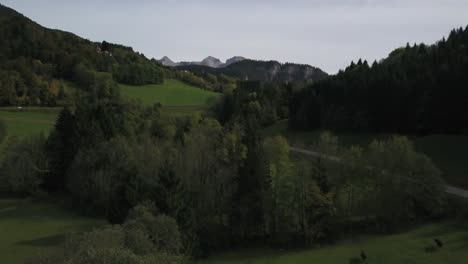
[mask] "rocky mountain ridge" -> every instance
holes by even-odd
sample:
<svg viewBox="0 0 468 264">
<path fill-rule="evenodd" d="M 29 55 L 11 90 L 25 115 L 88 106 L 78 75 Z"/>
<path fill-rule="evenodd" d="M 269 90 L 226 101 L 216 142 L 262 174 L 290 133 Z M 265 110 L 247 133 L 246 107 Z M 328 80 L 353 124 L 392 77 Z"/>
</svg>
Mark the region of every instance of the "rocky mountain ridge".
<svg viewBox="0 0 468 264">
<path fill-rule="evenodd" d="M 165 55 L 163 58 L 159 60 L 160 63 L 165 66 L 176 67 L 181 66 L 198 65 L 210 67 L 215 68 L 221 68 L 226 67 L 234 63 L 245 60 L 247 59 L 241 56 L 235 56 L 231 58 L 226 60 L 226 62 L 223 62 L 219 59 L 212 56 L 207 57 L 201 61 L 189 61 L 175 62 Z"/>
</svg>

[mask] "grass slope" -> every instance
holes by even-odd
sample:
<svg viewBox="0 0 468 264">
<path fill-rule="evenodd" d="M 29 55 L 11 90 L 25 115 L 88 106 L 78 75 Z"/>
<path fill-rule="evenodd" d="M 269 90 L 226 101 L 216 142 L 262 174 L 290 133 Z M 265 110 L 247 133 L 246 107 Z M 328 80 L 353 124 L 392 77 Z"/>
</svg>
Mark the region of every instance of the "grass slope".
<svg viewBox="0 0 468 264">
<path fill-rule="evenodd" d="M 328 264 L 333 264 L 360 263 L 359 256 L 362 248 L 366 253 L 369 261 L 364 263 L 381 264 L 408 263 L 421 264 L 465 264 L 468 258 L 468 227 L 464 224 L 460 224 L 449 222 L 430 224 L 397 235 L 362 237 L 350 240 L 339 242 L 338 244 L 307 250 L 291 252 L 265 251 L 260 250 L 246 251 L 239 251 L 223 254 L 198 263 L 199 264 L 283 264 L 291 263 L 300 264 L 309 264 L 313 263 Z M 440 238 L 444 243 L 444 248 L 435 250 L 433 238 Z"/>
<path fill-rule="evenodd" d="M 197 106 L 201 107 L 206 105 L 209 100 L 217 97 L 219 94 L 194 87 L 177 80 L 167 79 L 164 84 L 156 85 L 133 86 L 125 85 L 121 85 L 121 92 L 128 97 L 141 100 L 142 103 L 149 105 L 160 102 L 164 106 Z"/>
<path fill-rule="evenodd" d="M 89 230 L 93 227 L 106 223 L 102 220 L 82 217 L 57 205 L 43 202 L 32 202 L 28 200 L 0 200 L 0 228 L 1 232 L 0 239 L 0 262 L 11 264 L 23 263 L 27 258 L 51 249 L 63 241 L 65 234 L 72 232 L 79 232 Z"/>
</svg>

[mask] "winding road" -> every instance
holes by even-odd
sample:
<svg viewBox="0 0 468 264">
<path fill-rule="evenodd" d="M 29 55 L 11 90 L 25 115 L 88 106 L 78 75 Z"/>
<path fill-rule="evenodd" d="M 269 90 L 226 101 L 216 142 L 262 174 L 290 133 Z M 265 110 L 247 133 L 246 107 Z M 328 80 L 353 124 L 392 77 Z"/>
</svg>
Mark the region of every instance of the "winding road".
<svg viewBox="0 0 468 264">
<path fill-rule="evenodd" d="M 446 192 L 453 195 L 461 197 L 468 199 L 468 190 L 462 189 L 454 186 L 448 185 L 446 185 Z"/>
<path fill-rule="evenodd" d="M 319 158 L 323 158 L 328 159 L 332 161 L 338 162 L 341 160 L 337 157 L 329 156 L 321 154 L 321 153 L 305 149 L 294 147 L 289 147 L 290 151 L 293 152 L 299 153 L 305 155 L 314 157 Z M 445 189 L 446 193 L 460 197 L 468 199 L 468 190 L 449 185 L 445 185 L 446 191 Z"/>
</svg>

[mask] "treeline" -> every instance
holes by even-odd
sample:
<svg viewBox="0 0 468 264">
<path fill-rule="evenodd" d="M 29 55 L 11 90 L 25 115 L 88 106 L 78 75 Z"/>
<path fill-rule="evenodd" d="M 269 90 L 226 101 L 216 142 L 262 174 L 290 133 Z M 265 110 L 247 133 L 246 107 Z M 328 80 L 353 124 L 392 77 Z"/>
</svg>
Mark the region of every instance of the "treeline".
<svg viewBox="0 0 468 264">
<path fill-rule="evenodd" d="M 288 117 L 288 106 L 290 90 L 294 87 L 300 87 L 300 84 L 292 85 L 287 85 L 268 82 L 254 81 L 239 81 L 238 88 L 234 90 L 226 91 L 217 104 L 214 105 L 214 111 L 217 118 L 222 124 L 238 121 L 247 110 L 251 114 L 255 113 L 255 121 L 262 127 L 274 124 L 277 121 Z"/>
<path fill-rule="evenodd" d="M 174 78 L 182 81 L 186 83 L 200 88 L 205 90 L 222 93 L 232 90 L 236 88 L 237 79 L 229 77 L 223 74 L 199 73 L 193 73 L 189 71 L 183 70 L 172 70 L 171 72 L 167 72 L 166 76 L 169 78 Z"/>
<path fill-rule="evenodd" d="M 155 60 L 151 60 L 127 47 L 104 42 L 100 43 L 94 43 L 76 36 L 70 33 L 44 28 L 13 10 L 0 5 L 0 53 L 0 105 L 54 105 L 58 95 L 51 86 L 54 79 L 76 80 L 80 78 L 77 68 L 86 70 L 95 74 L 109 73 L 113 80 L 121 83 L 137 85 L 163 82 L 164 70 Z"/>
<path fill-rule="evenodd" d="M 288 63 L 282 64 L 276 61 L 241 60 L 243 61 L 236 62 L 225 67 L 215 68 L 199 65 L 193 65 L 179 66 L 176 68 L 183 70 L 187 70 L 199 75 L 206 74 L 224 75 L 241 80 L 262 81 L 266 82 L 285 83 L 308 81 L 313 82 L 321 80 L 327 77 L 329 75 L 321 70 L 321 69 L 307 65 Z"/>
<path fill-rule="evenodd" d="M 386 132 L 423 134 L 432 133 L 466 133 L 468 129 L 468 90 L 466 86 L 468 82 L 468 28 L 453 30 L 448 37 L 430 46 L 422 44 L 404 47 L 393 51 L 386 60 L 369 65 L 367 61 L 357 61 L 336 75 L 313 85 L 295 94 L 290 103 L 290 128 L 309 129 L 323 128 L 361 132 Z"/>
<path fill-rule="evenodd" d="M 26 264 L 52 264 L 73 263 L 77 264 L 100 263 L 150 264 L 148 263 L 171 264 L 186 263 L 182 250 L 181 236 L 177 224 L 173 218 L 159 214 L 154 207 L 141 205 L 134 208 L 122 225 L 106 226 L 84 234 L 69 235 L 63 244 L 49 253 L 37 256 L 29 257 Z"/>
<path fill-rule="evenodd" d="M 0 167 L 0 189 L 5 195 L 32 196 L 60 193 L 70 197 L 71 205 L 81 212 L 105 217 L 112 223 L 122 225 L 86 234 L 80 241 L 76 255 L 65 252 L 61 256 L 71 259 L 80 256 L 90 257 L 87 261 L 103 258 L 140 259 L 162 256 L 177 257 L 184 253 L 200 257 L 223 249 L 252 243 L 271 246 L 290 247 L 333 240 L 352 225 L 380 231 L 390 231 L 409 223 L 437 215 L 443 210 L 444 191 L 440 173 L 424 155 L 415 152 L 410 142 L 405 137 L 374 143 L 366 150 L 355 147 L 349 150 L 340 147 L 336 138 L 326 133 L 314 144 L 314 149 L 327 157 L 337 157 L 342 163 L 326 158 L 308 160 L 298 163 L 292 160 L 287 141 L 283 137 L 261 138 L 260 130 L 263 115 L 254 93 L 262 91 L 245 85 L 245 95 L 237 103 L 239 108 L 222 125 L 215 119 L 198 115 L 172 118 L 161 118 L 158 105 L 146 107 L 120 99 L 118 92 L 101 93 L 77 99 L 74 108 L 66 108 L 60 113 L 55 128 L 49 136 L 38 136 L 22 139 L 11 138 L 6 144 L 5 155 Z M 143 205 L 145 209 L 140 213 L 149 218 L 133 228 L 127 228 L 133 209 Z M 168 245 L 169 241 L 181 241 L 176 253 L 169 254 L 159 245 Z M 110 244 L 101 243 L 109 235 Z M 133 243 L 143 243 L 141 249 Z M 97 251 L 87 251 L 90 245 Z M 158 221 L 169 225 L 168 229 Z"/>
</svg>

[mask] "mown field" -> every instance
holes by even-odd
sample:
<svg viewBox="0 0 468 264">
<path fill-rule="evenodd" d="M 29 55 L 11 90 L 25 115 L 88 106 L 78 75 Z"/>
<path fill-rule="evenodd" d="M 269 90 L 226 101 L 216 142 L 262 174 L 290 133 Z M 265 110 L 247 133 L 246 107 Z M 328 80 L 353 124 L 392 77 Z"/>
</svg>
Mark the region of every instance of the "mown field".
<svg viewBox="0 0 468 264">
<path fill-rule="evenodd" d="M 164 84 L 156 85 L 133 86 L 125 85 L 121 85 L 121 92 L 126 96 L 140 100 L 143 104 L 150 105 L 158 102 L 165 106 L 194 106 L 201 107 L 206 105 L 211 100 L 219 96 L 219 94 L 194 87 L 177 80 L 169 79 L 164 81 Z"/>
<path fill-rule="evenodd" d="M 462 187 L 468 188 L 468 157 L 465 152 L 468 148 L 468 136 L 446 135 L 431 135 L 422 137 L 409 137 L 414 143 L 417 150 L 422 152 L 429 156 L 440 170 L 441 169 L 444 177 L 448 183 Z M 287 128 L 287 120 L 278 122 L 276 125 L 266 128 L 263 132 L 265 136 L 282 134 L 288 139 L 291 145 L 306 148 L 312 144 L 320 135 L 321 131 L 289 131 Z M 392 135 L 386 134 L 355 134 L 337 133 L 341 145 L 348 146 L 355 145 L 366 146 L 374 140 L 389 138 Z"/>
<path fill-rule="evenodd" d="M 25 200 L 6 200 L 4 199 L 0 201 L 0 249 L 1 263 L 15 264 L 24 263 L 25 259 L 31 256 L 45 252 L 60 244 L 68 233 L 75 232 L 81 232 L 86 231 L 104 224 L 103 220 L 83 217 L 56 204 L 45 202 L 41 202 Z"/>
<path fill-rule="evenodd" d="M 363 263 L 382 264 L 408 263 L 415 264 L 466 264 L 468 257 L 468 225 L 455 222 L 443 222 L 441 223 L 428 224 L 409 231 L 394 235 L 359 237 L 342 241 L 336 244 L 304 250 L 282 252 L 278 250 L 249 250 L 229 252 L 198 262 L 198 264 L 284 264 L 288 263 L 303 264 L 319 263 L 324 264 L 353 264 L 361 263 L 359 259 L 361 250 L 364 250 L 368 257 L 368 261 Z M 442 249 L 435 248 L 434 237 L 442 240 L 444 244 Z"/>
</svg>

